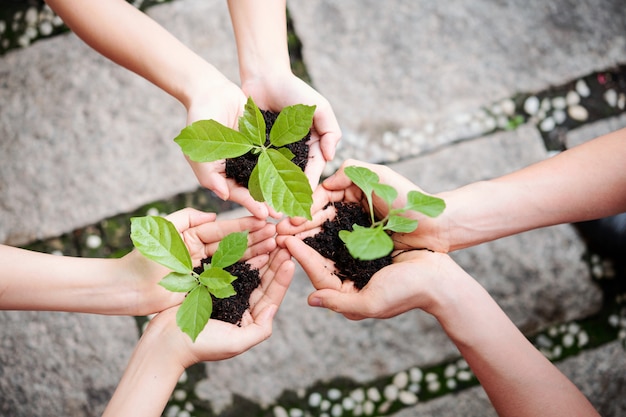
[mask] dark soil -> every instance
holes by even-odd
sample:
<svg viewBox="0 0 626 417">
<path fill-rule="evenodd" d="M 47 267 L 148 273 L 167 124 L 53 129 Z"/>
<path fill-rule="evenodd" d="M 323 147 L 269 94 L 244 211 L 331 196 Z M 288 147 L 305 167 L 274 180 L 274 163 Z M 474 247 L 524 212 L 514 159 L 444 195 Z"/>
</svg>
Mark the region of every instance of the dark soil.
<svg viewBox="0 0 626 417">
<path fill-rule="evenodd" d="M 328 220 L 322 225 L 322 229 L 316 236 L 305 238 L 304 242 L 313 248 L 326 258 L 334 261 L 340 281 L 349 280 L 353 281 L 356 288 L 360 290 L 367 284 L 374 273 L 393 262 L 391 255 L 371 261 L 363 261 L 354 259 L 350 254 L 338 235 L 340 230 L 352 230 L 353 223 L 362 226 L 371 226 L 371 218 L 361 205 L 354 203 L 333 203 L 337 214 L 333 220 Z"/>
<path fill-rule="evenodd" d="M 213 308 L 211 318 L 231 323 L 240 326 L 242 317 L 244 313 L 250 306 L 249 300 L 252 292 L 259 286 L 261 282 L 258 269 L 253 269 L 249 264 L 242 262 L 238 262 L 223 269 L 238 278 L 232 282 L 236 295 L 226 298 L 217 298 L 212 296 Z M 202 259 L 201 266 L 194 268 L 194 272 L 200 274 L 204 269 L 204 265 L 210 263 L 210 258 Z"/>
<path fill-rule="evenodd" d="M 248 153 L 236 158 L 226 159 L 225 172 L 227 178 L 233 178 L 238 184 L 247 188 L 249 179 L 253 169 L 256 165 L 258 160 L 258 156 L 249 151 Z M 285 146 L 295 155 L 291 161 L 304 171 L 308 160 L 309 147 L 307 143 L 310 138 L 310 131 L 306 136 L 299 141 Z M 270 147 L 269 137 L 269 133 L 279 113 L 269 111 L 261 110 L 263 116 L 266 124 L 266 141 L 265 145 Z"/>
</svg>

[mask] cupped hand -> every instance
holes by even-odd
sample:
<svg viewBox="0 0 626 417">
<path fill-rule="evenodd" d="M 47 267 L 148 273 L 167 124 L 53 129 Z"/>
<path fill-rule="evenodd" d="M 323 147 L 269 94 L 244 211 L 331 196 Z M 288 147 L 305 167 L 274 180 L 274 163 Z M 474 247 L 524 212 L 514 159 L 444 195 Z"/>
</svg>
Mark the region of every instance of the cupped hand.
<svg viewBox="0 0 626 417">
<path fill-rule="evenodd" d="M 252 294 L 250 299 L 251 307 L 244 315 L 240 326 L 211 318 L 193 343 L 190 337 L 179 329 L 176 323 L 176 312 L 178 307 L 174 307 L 157 314 L 151 321 L 145 332 L 156 332 L 161 334 L 158 339 L 162 343 L 168 343 L 171 354 L 176 356 L 180 364 L 185 368 L 195 363 L 206 361 L 216 361 L 230 358 L 244 352 L 270 337 L 272 333 L 273 318 L 284 297 L 292 279 L 295 267 L 288 252 L 283 249 L 277 249 L 271 253 L 255 257 L 248 261 L 254 268 L 259 268 L 261 279 L 261 284 Z"/>
<path fill-rule="evenodd" d="M 400 251 L 393 253 L 393 263 L 375 273 L 366 286 L 359 290 L 348 280 L 342 282 L 335 274 L 333 262 L 325 258 L 296 237 L 286 237 L 284 241 L 285 246 L 307 274 L 316 290 L 308 298 L 309 305 L 316 307 L 324 307 L 341 314 L 352 320 L 359 320 L 367 318 L 390 318 L 416 308 L 434 314 L 448 274 L 458 274 L 461 270 L 448 255 L 424 250 Z"/>
<path fill-rule="evenodd" d="M 201 260 L 212 255 L 216 250 L 222 238 L 231 233 L 248 230 L 248 247 L 242 259 L 248 259 L 271 252 L 276 248 L 275 233 L 275 225 L 251 216 L 232 220 L 215 221 L 216 217 L 215 213 L 206 213 L 190 208 L 186 208 L 170 214 L 166 218 L 171 221 L 180 233 L 189 252 L 194 266 L 200 265 Z M 158 312 L 181 303 L 184 298 L 184 294 L 171 292 L 157 284 L 169 271 L 164 267 L 146 258 L 135 249 L 122 260 L 128 268 L 129 273 L 130 286 L 134 288 L 135 298 L 129 307 L 128 314 L 137 315 L 146 315 Z"/>
<path fill-rule="evenodd" d="M 214 120 L 225 126 L 234 129 L 238 129 L 238 121 L 243 112 L 247 97 L 239 87 L 226 79 L 219 83 L 211 85 L 199 90 L 190 102 L 188 108 L 187 125 L 199 120 Z M 255 201 L 246 188 L 240 185 L 234 180 L 226 177 L 225 168 L 225 160 L 202 163 L 192 161 L 187 157 L 189 163 L 200 184 L 204 187 L 213 191 L 219 198 L 237 203 L 246 208 L 251 214 L 260 219 L 266 219 L 271 213 L 266 204 Z"/>
<path fill-rule="evenodd" d="M 279 113 L 284 107 L 297 104 L 315 105 L 316 109 L 314 115 L 309 144 L 309 159 L 305 172 L 313 190 L 317 186 L 326 163 L 334 158 L 336 147 L 341 138 L 341 131 L 335 115 L 329 102 L 313 88 L 289 71 L 279 73 L 265 74 L 260 77 L 243 80 L 242 89 L 246 96 L 251 96 L 259 108 Z"/>
</svg>

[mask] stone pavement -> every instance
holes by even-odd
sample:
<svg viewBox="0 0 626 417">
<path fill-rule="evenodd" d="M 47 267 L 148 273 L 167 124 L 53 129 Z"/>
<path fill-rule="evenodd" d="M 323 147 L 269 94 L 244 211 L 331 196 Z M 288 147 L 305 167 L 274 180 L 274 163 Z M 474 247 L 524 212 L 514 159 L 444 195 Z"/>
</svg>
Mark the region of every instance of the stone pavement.
<svg viewBox="0 0 626 417">
<path fill-rule="evenodd" d="M 349 157 L 386 163 L 431 193 L 504 174 L 550 156 L 556 146 L 571 146 L 626 125 L 624 110 L 626 86 L 617 82 L 600 83 L 626 63 L 626 17 L 618 0 L 602 2 L 558 0 L 548 4 L 518 0 L 462 2 L 345 0 L 341 2 L 290 0 L 287 6 L 302 47 L 303 61 L 314 86 L 331 101 L 344 133 L 336 161 Z M 184 122 L 183 108 L 153 86 L 98 56 L 71 34 L 46 40 L 0 57 L 0 196 L 0 242 L 17 245 L 87 229 L 89 225 L 197 188 L 196 180 L 172 140 Z M 318 416 L 379 415 L 414 416 L 447 415 L 487 416 L 496 415 L 456 350 L 430 316 L 416 311 L 390 320 L 353 322 L 327 311 L 308 308 L 305 300 L 312 287 L 300 269 L 276 319 L 273 338 L 235 359 L 193 368 L 176 392 L 166 415 L 235 415 Z M 611 275 L 607 260 L 588 265 L 586 245 L 569 224 L 517 235 L 453 254 L 456 260 L 483 284 L 518 326 L 583 390 L 604 417 L 625 415 L 626 354 L 620 342 L 626 320 L 608 307 L 596 278 Z M 70 335 L 41 345 L 41 336 L 25 331 L 16 336 L 16 326 L 0 326 L 4 349 L 17 354 L 25 343 L 31 357 L 75 355 L 87 327 L 112 342 L 95 344 L 89 373 L 73 362 L 13 360 L 11 353 L 0 357 L 0 411 L 17 415 L 43 415 L 42 401 L 48 405 L 48 415 L 61 415 L 80 408 L 76 415 L 97 415 L 103 407 L 132 348 L 133 319 L 56 314 L 57 322 L 25 313 L 1 313 L 2 323 L 36 322 L 44 335 L 63 328 Z M 238 80 L 236 55 L 225 2 L 178 0 L 151 8 L 148 13 L 232 78 Z M 67 381 L 57 390 L 47 391 L 42 382 Z M 95 378 L 97 369 L 115 369 Z M 28 367 L 33 381 L 23 382 Z M 130 329 L 119 340 L 120 328 Z M 241 210 L 221 215 L 240 215 Z"/>
</svg>

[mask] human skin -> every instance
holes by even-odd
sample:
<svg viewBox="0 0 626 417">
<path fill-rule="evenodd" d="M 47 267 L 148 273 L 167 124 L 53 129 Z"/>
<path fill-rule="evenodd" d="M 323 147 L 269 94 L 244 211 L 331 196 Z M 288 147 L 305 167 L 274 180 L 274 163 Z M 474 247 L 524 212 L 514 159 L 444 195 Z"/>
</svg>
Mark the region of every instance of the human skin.
<svg viewBox="0 0 626 417">
<path fill-rule="evenodd" d="M 288 252 L 279 249 L 268 255 L 263 255 L 249 261 L 252 266 L 260 269 L 261 285 L 250 296 L 251 309 L 243 316 L 241 326 L 211 319 L 194 342 L 176 326 L 176 307 L 168 309 L 156 315 L 150 322 L 137 345 L 117 388 L 103 415 L 108 416 L 156 417 L 161 415 L 176 384 L 185 369 L 198 362 L 224 360 L 244 352 L 271 336 L 272 330 L 272 320 L 284 296 L 291 281 L 295 267 Z"/>
<path fill-rule="evenodd" d="M 46 0 L 47 4 L 58 14 L 72 31 L 97 52 L 149 81 L 179 101 L 187 111 L 187 125 L 199 120 L 212 119 L 235 130 L 248 96 L 252 96 L 259 107 L 278 112 L 285 106 L 299 103 L 316 105 L 310 149 L 310 161 L 306 172 L 313 189 L 317 185 L 326 161 L 332 159 L 341 134 L 336 118 L 327 100 L 291 72 L 287 44 L 285 1 L 231 1 L 229 5 L 237 44 L 242 84 L 241 88 L 223 75 L 220 71 L 182 43 L 150 17 L 123 0 L 90 1 L 76 0 Z M 224 161 L 197 163 L 186 158 L 201 185 L 215 192 L 220 198 L 238 203 L 245 207 L 255 216 L 262 219 L 280 216 L 265 204 L 255 201 L 246 189 L 225 176 Z"/>
<path fill-rule="evenodd" d="M 449 252 L 530 230 L 553 225 L 597 219 L 626 211 L 626 129 L 621 129 L 565 151 L 557 155 L 495 179 L 472 183 L 453 190 L 433 194 L 445 200 L 446 208 L 442 214 L 434 218 L 411 212 L 405 214 L 420 221 L 416 232 L 393 235 L 396 248 L 427 248 L 441 252 Z M 305 234 L 318 227 L 326 219 L 333 215 L 332 210 L 320 210 L 330 202 L 347 201 L 364 202 L 364 195 L 343 172 L 344 167 L 353 165 L 368 167 L 379 175 L 382 183 L 393 185 L 399 195 L 393 206 L 402 207 L 406 202 L 406 194 L 411 190 L 422 191 L 418 186 L 388 167 L 348 159 L 335 174 L 324 181 L 314 192 L 313 220 L 307 223 L 284 221 L 278 225 L 278 233 L 282 235 Z M 384 215 L 387 209 L 387 205 L 375 196 L 373 200 L 375 211 Z"/>
<path fill-rule="evenodd" d="M 395 253 L 393 263 L 377 272 L 363 289 L 357 290 L 350 281 L 340 281 L 334 273 L 334 265 L 296 237 L 290 236 L 283 240 L 284 245 L 304 269 L 316 289 L 307 299 L 311 306 L 326 308 L 339 313 L 352 320 L 371 318 L 383 319 L 393 317 L 414 309 L 420 309 L 434 316 L 448 336 L 457 347 L 484 388 L 499 416 L 533 417 L 538 416 L 595 416 L 599 415 L 578 388 L 535 348 L 510 320 L 484 288 L 460 267 L 446 254 L 424 250 L 412 250 Z"/>
<path fill-rule="evenodd" d="M 180 304 L 185 295 L 164 290 L 158 283 L 169 271 L 164 267 L 146 258 L 136 250 L 119 259 L 86 258 L 51 255 L 4 245 L 0 245 L 0 310 L 35 310 L 77 312 L 101 314 L 142 316 L 155 313 Z M 199 265 L 201 260 L 214 252 L 222 238 L 229 233 L 250 230 L 248 237 L 249 246 L 244 255 L 245 259 L 275 250 L 275 226 L 262 220 L 251 217 L 215 222 L 215 214 L 202 212 L 192 209 L 183 209 L 166 217 L 175 225 L 188 249 L 194 265 Z"/>
</svg>

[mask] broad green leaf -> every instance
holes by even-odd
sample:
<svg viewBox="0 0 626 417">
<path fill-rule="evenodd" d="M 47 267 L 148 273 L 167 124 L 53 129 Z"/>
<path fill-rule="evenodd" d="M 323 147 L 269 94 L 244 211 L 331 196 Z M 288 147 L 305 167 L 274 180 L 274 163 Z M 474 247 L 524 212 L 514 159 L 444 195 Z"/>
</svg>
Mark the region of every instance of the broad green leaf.
<svg viewBox="0 0 626 417">
<path fill-rule="evenodd" d="M 233 264 L 241 258 L 246 250 L 248 245 L 248 231 L 230 233 L 221 240 L 216 251 L 213 255 L 211 261 L 212 268 L 224 268 Z"/>
<path fill-rule="evenodd" d="M 316 106 L 310 106 L 302 104 L 295 105 L 286 107 L 282 109 L 274 123 L 270 132 L 270 143 L 277 147 L 281 147 L 299 141 L 307 135 L 311 127 Z"/>
<path fill-rule="evenodd" d="M 205 286 L 199 285 L 189 293 L 178 309 L 177 314 L 177 323 L 179 328 L 185 333 L 189 335 L 194 342 L 207 323 L 212 313 L 212 300 L 208 290 Z"/>
<path fill-rule="evenodd" d="M 181 148 L 184 154 L 192 160 L 196 162 L 210 162 L 227 158 L 234 158 L 242 155 L 251 150 L 253 146 L 249 139 L 241 133 L 235 130 L 225 126 L 214 120 L 199 120 L 184 128 L 181 132 L 174 140 Z"/>
<path fill-rule="evenodd" d="M 175 292 L 188 292 L 194 289 L 198 285 L 198 281 L 190 274 L 183 274 L 172 272 L 164 277 L 158 284 L 170 291 Z"/>
<path fill-rule="evenodd" d="M 249 178 L 248 183 L 248 191 L 255 201 L 261 202 L 265 201 L 260 184 L 258 163 L 253 169 Z"/>
<path fill-rule="evenodd" d="M 445 201 L 439 197 L 430 196 L 414 190 L 413 190 L 408 193 L 406 210 L 410 210 L 419 212 L 431 217 L 436 217 L 444 211 L 445 207 Z"/>
<path fill-rule="evenodd" d="M 365 194 L 370 199 L 374 184 L 378 184 L 379 180 L 379 176 L 375 173 L 367 168 L 363 167 L 353 166 L 349 166 L 344 169 L 344 173 L 351 179 L 353 183 L 359 187 Z"/>
<path fill-rule="evenodd" d="M 372 184 L 372 188 L 375 194 L 381 198 L 390 206 L 391 206 L 397 196 L 397 191 L 391 186 L 386 184 L 376 183 Z"/>
<path fill-rule="evenodd" d="M 403 216 L 395 215 L 390 215 L 384 229 L 400 233 L 408 233 L 412 232 L 417 229 L 418 224 L 417 220 L 407 218 Z"/>
<path fill-rule="evenodd" d="M 259 170 L 259 180 L 263 195 L 268 204 L 277 211 L 285 214 L 290 217 L 304 217 L 310 220 L 311 216 L 310 210 L 312 203 L 312 189 L 306 176 L 299 167 L 287 159 L 280 153 L 273 149 L 269 149 L 260 155 L 258 164 Z"/>
<path fill-rule="evenodd" d="M 280 147 L 282 148 L 277 148 L 277 151 L 281 153 L 285 158 L 291 161 L 294 159 L 295 155 L 291 151 L 289 148 L 285 147 Z"/>
<path fill-rule="evenodd" d="M 130 237 L 135 247 L 146 257 L 153 260 L 175 272 L 183 274 L 192 272 L 192 263 L 188 250 L 178 232 L 173 224 L 165 218 L 157 216 L 131 217 L 131 230 Z"/>
<path fill-rule="evenodd" d="M 360 260 L 372 260 L 384 257 L 392 252 L 393 248 L 393 241 L 384 231 L 381 227 L 372 228 L 368 228 L 357 225 L 353 225 L 354 230 L 350 232 L 346 230 L 340 230 L 339 235 L 340 239 L 345 243 L 351 256 Z"/>
<path fill-rule="evenodd" d="M 237 295 L 231 283 L 238 278 L 220 268 L 214 268 L 216 267 L 205 270 L 199 277 L 201 283 L 206 286 L 211 294 L 218 298 L 226 298 L 235 295 Z"/>
<path fill-rule="evenodd" d="M 248 97 L 244 110 L 243 116 L 239 120 L 239 131 L 250 139 L 250 141 L 258 146 L 264 146 L 266 139 L 266 124 L 262 114 L 252 99 L 252 97 Z"/>
</svg>

